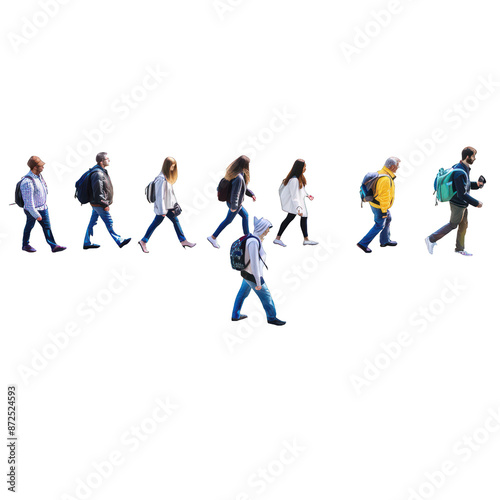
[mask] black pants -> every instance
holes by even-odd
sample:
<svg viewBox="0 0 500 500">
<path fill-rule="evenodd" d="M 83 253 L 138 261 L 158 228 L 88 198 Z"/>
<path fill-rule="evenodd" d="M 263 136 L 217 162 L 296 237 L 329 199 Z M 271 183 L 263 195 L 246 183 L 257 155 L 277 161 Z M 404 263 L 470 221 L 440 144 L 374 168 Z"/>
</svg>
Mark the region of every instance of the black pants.
<svg viewBox="0 0 500 500">
<path fill-rule="evenodd" d="M 281 237 L 285 230 L 293 219 L 297 216 L 294 214 L 289 213 L 281 225 L 277 236 Z M 307 223 L 307 217 L 302 216 L 304 217 L 300 217 L 300 225 L 304 238 L 308 238 Z"/>
</svg>

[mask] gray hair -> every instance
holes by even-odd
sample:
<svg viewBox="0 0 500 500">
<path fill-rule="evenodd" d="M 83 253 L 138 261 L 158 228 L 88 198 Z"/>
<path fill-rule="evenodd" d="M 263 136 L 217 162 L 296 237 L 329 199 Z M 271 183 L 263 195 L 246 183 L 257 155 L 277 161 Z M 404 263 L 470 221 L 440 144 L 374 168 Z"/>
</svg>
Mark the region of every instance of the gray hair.
<svg viewBox="0 0 500 500">
<path fill-rule="evenodd" d="M 97 154 L 96 159 L 96 163 L 99 164 L 105 160 L 107 155 L 107 152 L 101 152 Z"/>
<path fill-rule="evenodd" d="M 398 162 L 399 164 L 401 160 L 399 158 L 395 157 L 391 157 L 387 159 L 384 165 L 384 166 L 388 168 L 392 167 L 397 166 Z"/>
</svg>

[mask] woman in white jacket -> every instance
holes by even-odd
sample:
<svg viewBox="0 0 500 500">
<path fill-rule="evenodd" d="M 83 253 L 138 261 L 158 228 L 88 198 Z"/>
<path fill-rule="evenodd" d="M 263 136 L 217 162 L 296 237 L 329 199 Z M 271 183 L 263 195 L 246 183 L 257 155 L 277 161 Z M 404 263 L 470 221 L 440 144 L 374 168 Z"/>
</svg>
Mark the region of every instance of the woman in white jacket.
<svg viewBox="0 0 500 500">
<path fill-rule="evenodd" d="M 281 225 L 274 243 L 284 247 L 286 246 L 281 239 L 281 237 L 287 227 L 297 214 L 301 217 L 300 224 L 304 239 L 303 245 L 317 245 L 317 242 L 309 240 L 307 226 L 307 208 L 305 204 L 305 197 L 312 201 L 314 197 L 309 195 L 305 189 L 307 183 L 304 174 L 306 170 L 305 160 L 299 159 L 294 162 L 293 167 L 281 185 L 279 191 L 283 211 L 288 212 L 287 216 Z"/>
<path fill-rule="evenodd" d="M 286 322 L 278 319 L 276 316 L 276 310 L 271 294 L 263 277 L 263 268 L 266 258 L 266 253 L 263 248 L 262 242 L 272 226 L 270 222 L 264 218 L 258 219 L 254 216 L 254 232 L 248 236 L 245 242 L 245 256 L 248 262 L 245 268 L 241 273 L 243 280 L 242 284 L 235 300 L 232 315 L 232 321 L 238 321 L 247 318 L 247 315 L 241 314 L 243 303 L 253 289 L 259 298 L 263 306 L 266 313 L 268 323 L 278 326 L 283 326 Z"/>
<path fill-rule="evenodd" d="M 156 198 L 154 205 L 155 218 L 142 239 L 138 242 L 143 252 L 149 253 L 146 244 L 154 231 L 163 221 L 165 217 L 169 218 L 173 224 L 178 238 L 184 248 L 189 247 L 193 247 L 197 244 L 188 242 L 184 235 L 177 216 L 175 214 L 175 208 L 177 202 L 173 188 L 173 184 L 177 181 L 178 173 L 176 160 L 171 157 L 167 157 L 164 161 L 161 172 L 154 181 Z"/>
</svg>

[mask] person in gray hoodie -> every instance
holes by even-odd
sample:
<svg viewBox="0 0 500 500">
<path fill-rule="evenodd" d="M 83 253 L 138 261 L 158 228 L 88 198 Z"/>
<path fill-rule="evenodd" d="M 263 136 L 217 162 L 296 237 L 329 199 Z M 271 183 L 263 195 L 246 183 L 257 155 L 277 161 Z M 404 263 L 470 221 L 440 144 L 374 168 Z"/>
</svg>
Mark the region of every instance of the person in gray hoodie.
<svg viewBox="0 0 500 500">
<path fill-rule="evenodd" d="M 258 219 L 254 216 L 254 232 L 248 235 L 244 243 L 246 246 L 245 255 L 248 260 L 248 264 L 241 273 L 243 281 L 235 300 L 232 315 L 232 321 L 238 321 L 247 318 L 247 315 L 241 314 L 243 303 L 253 289 L 257 295 L 263 306 L 266 313 L 268 323 L 278 326 L 283 326 L 286 322 L 278 319 L 276 316 L 276 309 L 271 294 L 263 277 L 263 266 L 265 265 L 266 253 L 263 248 L 262 242 L 272 227 L 271 221 L 263 218 Z"/>
<path fill-rule="evenodd" d="M 220 248 L 217 239 L 218 235 L 233 221 L 237 214 L 241 215 L 244 234 L 249 234 L 248 213 L 243 206 L 243 202 L 245 194 L 256 201 L 256 195 L 246 187 L 250 181 L 249 164 L 250 160 L 246 155 L 241 155 L 227 167 L 224 179 L 230 182 L 230 192 L 229 201 L 226 202 L 229 210 L 225 219 L 211 236 L 206 238 L 216 249 Z"/>
</svg>

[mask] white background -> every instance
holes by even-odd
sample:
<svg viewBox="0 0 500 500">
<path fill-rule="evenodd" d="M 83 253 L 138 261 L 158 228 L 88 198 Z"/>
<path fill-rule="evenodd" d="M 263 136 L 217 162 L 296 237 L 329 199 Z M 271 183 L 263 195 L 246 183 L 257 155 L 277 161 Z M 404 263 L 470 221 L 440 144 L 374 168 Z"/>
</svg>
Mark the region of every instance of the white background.
<svg viewBox="0 0 500 500">
<path fill-rule="evenodd" d="M 40 2 L 22 1 L 5 5 L 2 17 L 2 173 L 0 213 L 2 272 L 2 392 L 11 384 L 18 385 L 18 498 L 162 498 L 219 500 L 333 498 L 408 499 L 413 488 L 423 499 L 498 499 L 499 424 L 481 432 L 490 412 L 498 410 L 498 218 L 496 212 L 499 97 L 498 18 L 488 1 L 325 1 L 245 0 L 218 12 L 210 0 L 118 2 L 73 0 L 57 7 L 43 27 L 29 30 L 27 22 L 45 23 Z M 243 309 L 252 321 L 232 323 L 229 316 L 241 278 L 229 268 L 228 247 L 242 233 L 239 218 L 220 235 L 221 250 L 214 250 L 206 240 L 224 217 L 227 208 L 216 200 L 215 185 L 225 167 L 242 152 L 249 136 L 261 136 L 260 149 L 252 155 L 250 185 L 258 200 L 244 202 L 251 215 L 271 219 L 275 232 L 283 218 L 277 188 L 297 157 L 306 159 L 308 190 L 317 198 L 308 205 L 310 234 L 321 246 L 303 247 L 297 219 L 282 236 L 288 248 L 272 245 L 273 231 L 265 242 L 270 270 L 264 273 L 286 327 L 267 326 L 260 303 L 251 295 Z M 485 175 L 489 184 L 477 195 L 485 207 L 470 209 L 466 246 L 473 258 L 454 255 L 454 233 L 440 241 L 431 258 L 423 239 L 449 220 L 448 206 L 434 207 L 432 183 L 438 169 L 459 162 L 462 148 L 471 145 L 479 150 L 471 176 Z M 75 180 L 93 164 L 98 151 L 108 151 L 116 198 L 111 211 L 117 232 L 134 240 L 120 251 L 99 221 L 94 239 L 102 248 L 83 252 L 82 244 L 91 209 L 73 199 Z M 359 207 L 359 183 L 366 172 L 379 169 L 392 154 L 404 159 L 398 176 L 391 234 L 398 247 L 381 249 L 375 240 L 369 256 L 354 246 L 372 225 L 371 210 Z M 38 226 L 31 235 L 37 254 L 21 252 L 24 212 L 10 203 L 31 154 L 47 162 L 44 176 L 49 186 L 49 208 L 56 241 L 69 249 L 52 255 Z M 179 161 L 176 195 L 185 212 L 179 217 L 186 236 L 198 246 L 183 251 L 168 220 L 159 227 L 149 242 L 150 254 L 142 254 L 137 244 L 155 215 L 143 192 L 169 154 Z M 135 452 L 121 437 L 152 417 L 158 398 L 169 398 L 178 408 L 143 441 Z M 113 452 L 124 458 L 105 479 L 97 477 L 93 463 L 107 461 Z M 439 489 L 424 483 L 445 461 L 454 462 L 455 472 L 440 481 Z M 153 90 L 136 90 L 151 68 L 169 74 Z M 85 136 L 105 118 L 114 128 L 87 147 Z M 302 449 L 292 464 L 278 464 L 284 440 Z M 389 359 L 382 348 L 406 332 L 409 343 Z M 368 363 L 387 363 L 356 391 L 353 376 L 366 377 Z M 115 272 L 130 277 L 120 293 L 106 292 Z M 266 131 L 277 111 L 293 116 L 273 134 Z M 91 318 L 87 301 L 94 298 L 110 301 Z M 255 483 L 255 475 L 270 465 L 272 482 Z M 134 93 L 141 101 L 123 110 L 122 95 Z M 62 333 L 69 323 L 78 325 L 80 334 L 69 338 Z M 90 151 L 75 161 L 67 153 L 79 147 Z M 482 444 L 460 445 L 464 435 L 474 435 Z M 54 334 L 66 339 L 64 348 L 54 351 Z M 359 44 L 349 59 L 341 44 Z M 440 144 L 429 143 L 435 129 L 442 129 Z M 490 92 L 481 87 L 481 79 L 495 82 Z M 76 488 L 91 477 L 92 489 Z M 465 106 L 467 117 L 458 118 L 458 106 Z"/>
</svg>

